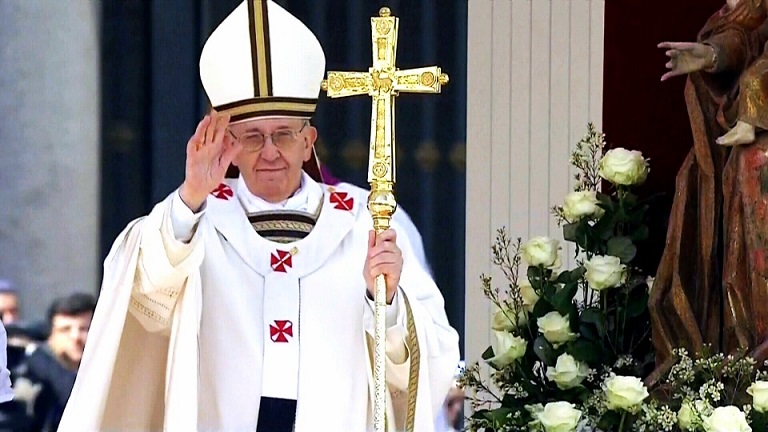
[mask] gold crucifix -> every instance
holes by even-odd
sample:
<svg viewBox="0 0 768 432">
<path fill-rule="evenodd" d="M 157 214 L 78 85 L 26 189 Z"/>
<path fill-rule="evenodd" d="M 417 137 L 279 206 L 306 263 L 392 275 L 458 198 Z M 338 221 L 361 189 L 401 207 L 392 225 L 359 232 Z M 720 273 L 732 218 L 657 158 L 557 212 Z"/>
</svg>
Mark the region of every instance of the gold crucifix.
<svg viewBox="0 0 768 432">
<path fill-rule="evenodd" d="M 394 111 L 395 99 L 401 92 L 414 93 L 440 93 L 442 85 L 448 84 L 449 77 L 436 66 L 398 70 L 395 64 L 399 18 L 391 16 L 390 8 L 384 7 L 379 10 L 379 17 L 371 17 L 373 64 L 367 72 L 328 72 L 327 79 L 323 81 L 322 88 L 331 99 L 366 94 L 372 97 L 372 107 L 368 181 L 372 187 L 368 200 L 368 209 L 372 216 L 374 228 L 377 234 L 389 228 L 392 215 L 396 209 L 393 187 L 395 180 L 395 140 Z M 384 276 L 380 275 L 376 280 L 375 303 L 374 366 L 374 428 L 376 432 L 385 432 L 386 391 L 385 368 L 385 332 L 386 288 Z M 405 430 L 413 430 L 419 366 L 418 343 L 412 317 L 409 310 L 409 345 L 411 356 L 411 367 L 409 381 L 408 410 L 405 421 Z"/>
</svg>

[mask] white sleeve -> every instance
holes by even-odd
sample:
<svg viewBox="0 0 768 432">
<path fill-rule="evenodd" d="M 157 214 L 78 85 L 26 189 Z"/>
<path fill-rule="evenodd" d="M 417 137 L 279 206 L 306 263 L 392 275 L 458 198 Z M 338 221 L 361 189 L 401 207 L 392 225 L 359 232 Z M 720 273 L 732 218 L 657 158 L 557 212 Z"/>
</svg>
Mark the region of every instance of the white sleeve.
<svg viewBox="0 0 768 432">
<path fill-rule="evenodd" d="M 155 207 L 150 216 L 160 218 L 160 228 L 142 230 L 138 265 L 129 309 L 147 331 L 167 331 L 170 327 L 175 306 L 188 276 L 199 268 L 204 256 L 203 243 L 197 225 L 202 214 L 194 215 L 180 199 L 177 191 Z M 181 226 L 174 226 L 174 211 Z M 187 242 L 183 239 L 188 235 Z"/>
<path fill-rule="evenodd" d="M 398 287 L 393 298 L 392 304 L 386 306 L 386 329 L 386 380 L 391 387 L 397 390 L 403 390 L 407 389 L 410 366 L 410 357 L 406 342 L 407 331 L 405 325 L 405 313 L 406 309 L 400 287 Z M 365 329 L 370 335 L 374 334 L 375 319 L 373 311 L 375 304 L 366 294 L 366 299 L 370 308 L 365 314 Z"/>
<path fill-rule="evenodd" d="M 175 239 L 181 242 L 188 243 L 194 234 L 195 229 L 207 206 L 203 202 L 203 207 L 197 213 L 193 213 L 181 199 L 178 189 L 174 194 L 171 202 L 170 215 L 171 231 Z"/>
<path fill-rule="evenodd" d="M 392 303 L 386 306 L 385 323 L 387 330 L 403 320 L 403 316 L 401 316 L 400 311 L 405 309 L 401 308 L 398 293 L 401 290 L 398 288 L 395 292 Z M 370 307 L 371 312 L 375 312 L 375 303 L 366 292 L 366 299 Z M 373 333 L 373 327 L 367 330 L 371 333 Z"/>
</svg>

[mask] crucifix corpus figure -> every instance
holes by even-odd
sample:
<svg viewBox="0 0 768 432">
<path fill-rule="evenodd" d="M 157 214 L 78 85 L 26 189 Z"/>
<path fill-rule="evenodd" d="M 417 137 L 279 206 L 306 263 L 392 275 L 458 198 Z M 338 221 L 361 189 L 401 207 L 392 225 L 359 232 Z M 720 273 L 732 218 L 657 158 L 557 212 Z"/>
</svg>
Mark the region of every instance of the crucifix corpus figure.
<svg viewBox="0 0 768 432">
<path fill-rule="evenodd" d="M 325 69 L 324 53 L 317 39 L 302 22 L 271 0 L 245 0 L 215 29 L 204 46 L 200 60 L 201 81 L 214 109 L 204 117 L 186 145 L 186 172 L 184 182 L 145 217 L 132 222 L 117 239 L 104 265 L 104 279 L 81 368 L 59 430 L 76 432 L 100 430 L 310 432 L 316 431 L 373 431 L 373 371 L 369 340 L 374 333 L 374 279 L 382 274 L 388 288 L 384 305 L 386 386 L 391 394 L 387 430 L 414 430 L 433 431 L 436 415 L 450 387 L 459 357 L 458 337 L 447 321 L 442 295 L 427 271 L 419 264 L 405 236 L 397 236 L 397 223 L 376 234 L 359 189 L 325 186 L 301 168 L 306 162 L 317 168 L 313 147 L 318 133 L 311 124 Z M 409 393 L 409 377 L 418 377 L 418 393 Z M 231 164 L 239 169 L 239 178 L 224 178 Z M 412 401 L 415 410 L 402 409 Z"/>
</svg>

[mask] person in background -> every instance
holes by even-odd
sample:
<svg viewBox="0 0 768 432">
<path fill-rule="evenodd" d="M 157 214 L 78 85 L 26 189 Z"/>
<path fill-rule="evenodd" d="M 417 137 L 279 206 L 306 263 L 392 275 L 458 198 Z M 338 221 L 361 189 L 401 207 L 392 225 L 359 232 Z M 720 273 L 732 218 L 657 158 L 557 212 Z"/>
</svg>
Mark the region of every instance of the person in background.
<svg viewBox="0 0 768 432">
<path fill-rule="evenodd" d="M 5 328 L 0 322 L 0 431 L 20 431 L 25 430 L 17 426 L 22 426 L 16 422 L 17 416 L 12 413 L 19 411 L 16 406 L 14 406 L 12 401 L 14 394 L 11 383 L 10 374 L 7 364 L 7 356 L 6 352 L 7 342 L 7 337 Z"/>
<path fill-rule="evenodd" d="M 18 375 L 14 384 L 18 394 L 18 401 L 26 406 L 26 411 L 30 417 L 31 431 L 53 431 L 57 430 L 63 411 L 73 387 L 84 349 L 96 303 L 94 296 L 84 293 L 75 293 L 54 300 L 48 311 L 49 336 L 46 342 L 30 353 L 13 373 Z"/>
<path fill-rule="evenodd" d="M 10 280 L 0 279 L 0 320 L 5 325 L 13 323 L 19 320 L 18 299 L 18 293 Z"/>
</svg>

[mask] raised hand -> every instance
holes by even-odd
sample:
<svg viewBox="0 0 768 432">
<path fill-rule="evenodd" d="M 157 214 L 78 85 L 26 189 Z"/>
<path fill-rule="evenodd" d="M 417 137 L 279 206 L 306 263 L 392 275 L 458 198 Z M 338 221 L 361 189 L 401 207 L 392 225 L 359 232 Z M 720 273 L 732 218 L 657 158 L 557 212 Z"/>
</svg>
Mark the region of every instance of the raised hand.
<svg viewBox="0 0 768 432">
<path fill-rule="evenodd" d="M 198 211 L 202 206 L 210 192 L 223 182 L 226 172 L 232 161 L 242 148 L 239 142 L 233 138 L 228 130 L 230 116 L 226 114 L 221 115 L 213 111 L 201 120 L 194 134 L 188 142 L 186 152 L 186 160 L 185 179 L 179 190 L 182 201 L 194 212 Z"/>
<path fill-rule="evenodd" d="M 678 42 L 663 42 L 658 45 L 658 48 L 667 49 L 666 54 L 670 59 L 665 66 L 670 70 L 662 76 L 661 81 L 664 81 L 672 77 L 687 74 L 705 69 L 714 66 L 715 54 L 713 47 L 700 43 Z"/>
</svg>

